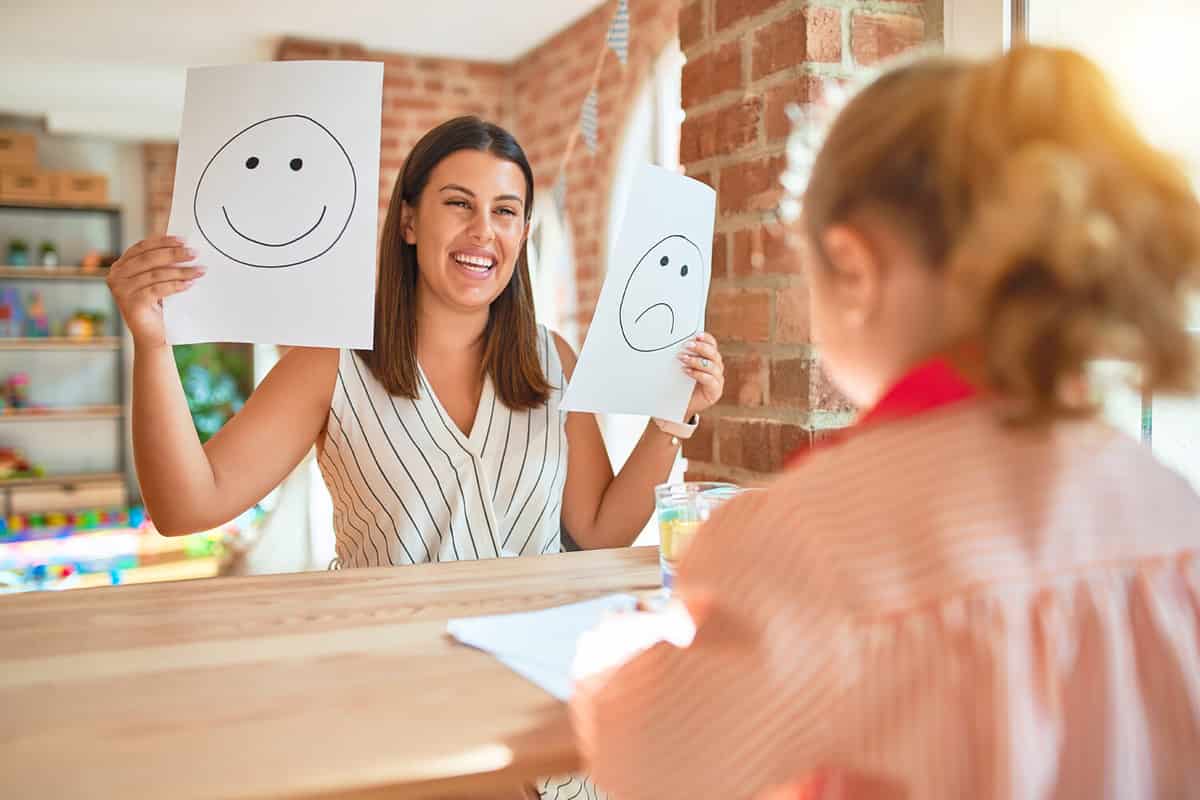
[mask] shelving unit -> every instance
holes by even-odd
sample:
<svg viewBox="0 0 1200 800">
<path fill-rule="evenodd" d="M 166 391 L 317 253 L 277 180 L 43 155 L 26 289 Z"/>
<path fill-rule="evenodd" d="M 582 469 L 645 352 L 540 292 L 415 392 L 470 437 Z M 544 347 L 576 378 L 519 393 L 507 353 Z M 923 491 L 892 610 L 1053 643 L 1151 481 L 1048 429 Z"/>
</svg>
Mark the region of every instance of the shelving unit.
<svg viewBox="0 0 1200 800">
<path fill-rule="evenodd" d="M 5 278 L 28 280 L 45 280 L 102 281 L 107 278 L 108 270 L 98 270 L 88 271 L 76 266 L 42 267 L 27 267 L 0 265 L 0 279 Z"/>
<path fill-rule="evenodd" d="M 0 416 L 0 445 L 17 444 L 35 465 L 45 462 L 48 473 L 45 477 L 0 480 L 0 512 L 11 514 L 67 511 L 128 504 L 130 495 L 126 472 L 124 347 L 119 313 L 103 286 L 107 270 L 87 270 L 75 265 L 51 267 L 0 264 L 0 286 L 18 288 L 24 299 L 30 291 L 40 291 L 48 306 L 77 302 L 91 306 L 103 302 L 109 317 L 107 335 L 87 339 L 59 337 L 27 338 L 0 338 L 0 353 L 4 370 L 32 372 L 36 384 L 38 371 L 52 376 L 53 384 L 64 391 L 32 400 L 44 407 L 9 409 Z M 59 242 L 69 240 L 112 253 L 121 252 L 121 209 L 114 205 L 72 205 L 0 202 L 0 248 L 8 235 L 35 241 L 44 236 Z M 71 461 L 72 445 L 81 453 L 78 464 Z M 68 258 L 79 258 L 83 252 L 62 254 Z M 111 436 L 111 450 L 102 442 Z"/>
<path fill-rule="evenodd" d="M 121 341 L 119 337 L 97 337 L 89 339 L 78 339 L 59 337 L 45 337 L 43 338 L 0 338 L 0 350 L 114 350 L 120 349 Z"/>
<path fill-rule="evenodd" d="M 124 416 L 123 407 L 116 405 L 98 405 L 94 406 L 66 407 L 56 408 L 10 409 L 0 415 L 0 425 L 9 422 L 52 422 L 85 421 L 104 419 L 118 419 Z"/>
</svg>

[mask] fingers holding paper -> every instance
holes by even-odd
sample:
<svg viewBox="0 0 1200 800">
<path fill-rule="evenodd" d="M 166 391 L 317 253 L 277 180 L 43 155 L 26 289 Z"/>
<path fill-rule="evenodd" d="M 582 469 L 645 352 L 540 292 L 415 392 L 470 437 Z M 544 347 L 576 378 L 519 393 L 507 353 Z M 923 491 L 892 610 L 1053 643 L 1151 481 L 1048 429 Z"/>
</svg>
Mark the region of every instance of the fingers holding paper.
<svg viewBox="0 0 1200 800">
<path fill-rule="evenodd" d="M 162 317 L 162 299 L 187 290 L 196 280 L 205 274 L 205 266 L 187 263 L 196 257 L 179 237 L 163 236 L 146 239 L 130 247 L 112 267 L 107 278 L 108 285 L 136 345 L 141 346 L 166 345 L 165 332 Z"/>
<path fill-rule="evenodd" d="M 683 366 L 684 372 L 697 382 L 689 403 L 685 419 L 691 419 L 693 415 L 700 413 L 717 403 L 723 394 L 724 382 L 724 365 L 717 341 L 709 333 L 700 333 L 691 339 L 680 352 L 678 357 Z"/>
</svg>

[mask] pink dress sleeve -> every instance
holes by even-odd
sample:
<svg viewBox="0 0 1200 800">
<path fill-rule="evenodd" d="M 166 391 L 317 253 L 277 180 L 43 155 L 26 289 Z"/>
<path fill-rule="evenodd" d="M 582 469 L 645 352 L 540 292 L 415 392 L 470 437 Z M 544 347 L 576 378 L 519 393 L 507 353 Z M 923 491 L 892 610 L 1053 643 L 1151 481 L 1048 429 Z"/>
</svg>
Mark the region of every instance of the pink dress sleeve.
<svg viewBox="0 0 1200 800">
<path fill-rule="evenodd" d="M 581 748 L 598 785 L 621 800 L 670 796 L 734 798 L 800 796 L 795 790 L 778 791 L 814 768 L 833 742 L 838 705 L 854 683 L 849 623 L 840 619 L 832 590 L 837 580 L 811 537 L 801 537 L 768 493 L 733 503 L 701 531 L 681 570 L 679 592 L 690 608 L 705 608 L 692 645 L 684 649 L 661 643 L 622 666 L 598 687 L 583 688 L 572 707 Z"/>
</svg>

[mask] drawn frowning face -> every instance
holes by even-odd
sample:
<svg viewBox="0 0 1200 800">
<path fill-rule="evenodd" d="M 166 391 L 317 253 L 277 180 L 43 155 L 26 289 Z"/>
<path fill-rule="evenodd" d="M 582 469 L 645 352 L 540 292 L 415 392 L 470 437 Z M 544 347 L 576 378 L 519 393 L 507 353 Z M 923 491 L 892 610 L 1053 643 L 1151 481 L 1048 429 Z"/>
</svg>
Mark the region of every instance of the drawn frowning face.
<svg viewBox="0 0 1200 800">
<path fill-rule="evenodd" d="M 314 260 L 332 249 L 347 228 L 356 204 L 357 178 L 348 154 L 330 131 L 314 119 L 300 115 L 285 115 L 262 120 L 237 133 L 216 152 L 200 176 L 194 198 L 194 217 L 200 233 L 214 248 L 235 262 L 258 268 L 291 267 Z"/>
<path fill-rule="evenodd" d="M 693 242 L 681 235 L 671 235 L 658 242 L 641 258 L 629 277 L 621 300 L 619 312 L 621 332 L 628 346 L 639 352 L 652 352 L 665 349 L 681 342 L 700 330 L 705 296 L 704 266 L 702 252 Z"/>
</svg>

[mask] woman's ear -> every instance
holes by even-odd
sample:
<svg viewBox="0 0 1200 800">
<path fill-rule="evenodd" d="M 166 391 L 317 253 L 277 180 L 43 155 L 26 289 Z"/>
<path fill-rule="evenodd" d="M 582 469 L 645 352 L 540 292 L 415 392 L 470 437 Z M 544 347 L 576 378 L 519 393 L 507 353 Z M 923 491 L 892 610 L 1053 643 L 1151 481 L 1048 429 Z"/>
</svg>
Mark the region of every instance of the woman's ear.
<svg viewBox="0 0 1200 800">
<path fill-rule="evenodd" d="M 416 246 L 415 222 L 416 212 L 414 208 L 407 203 L 404 203 L 401 212 L 401 228 L 403 240 L 410 245 Z"/>
<path fill-rule="evenodd" d="M 860 327 L 875 315 L 881 302 L 884 266 L 870 242 L 859 230 L 847 224 L 835 224 L 827 229 L 822 236 L 822 247 L 831 267 L 830 285 L 842 319 L 849 327 Z"/>
</svg>

